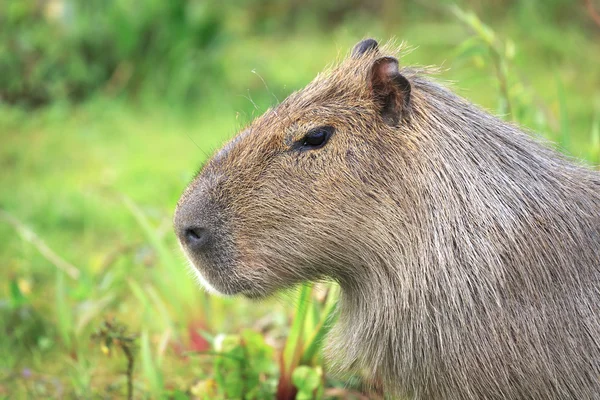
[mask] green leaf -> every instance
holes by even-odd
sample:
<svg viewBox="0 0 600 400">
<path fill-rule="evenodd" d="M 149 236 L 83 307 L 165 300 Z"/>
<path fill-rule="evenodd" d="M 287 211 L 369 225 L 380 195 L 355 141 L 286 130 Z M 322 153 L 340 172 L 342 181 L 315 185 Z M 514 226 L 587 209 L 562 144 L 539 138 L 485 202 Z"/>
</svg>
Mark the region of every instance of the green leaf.
<svg viewBox="0 0 600 400">
<path fill-rule="evenodd" d="M 313 399 L 315 391 L 319 388 L 322 382 L 321 378 L 322 372 L 321 368 L 319 367 L 312 368 L 307 366 L 297 366 L 292 374 L 292 381 L 298 390 L 297 399 Z"/>
<path fill-rule="evenodd" d="M 249 365 L 252 370 L 257 373 L 271 373 L 275 371 L 277 367 L 273 357 L 273 348 L 266 343 L 264 337 L 260 334 L 251 330 L 244 330 L 241 335 L 246 351 Z"/>
<path fill-rule="evenodd" d="M 172 393 L 171 398 L 173 400 L 189 400 L 190 398 L 186 393 L 180 390 L 176 390 Z"/>
<path fill-rule="evenodd" d="M 240 335 L 218 335 L 215 339 L 215 350 L 221 353 L 215 356 L 214 366 L 215 380 L 221 394 L 226 398 L 241 398 L 246 391 L 246 383 L 247 377 L 245 374 L 247 361 L 245 352 L 242 346 L 242 341 Z"/>
<path fill-rule="evenodd" d="M 27 303 L 27 299 L 20 289 L 17 280 L 17 279 L 12 278 L 9 283 L 10 295 L 10 303 L 13 308 L 17 308 Z"/>
</svg>

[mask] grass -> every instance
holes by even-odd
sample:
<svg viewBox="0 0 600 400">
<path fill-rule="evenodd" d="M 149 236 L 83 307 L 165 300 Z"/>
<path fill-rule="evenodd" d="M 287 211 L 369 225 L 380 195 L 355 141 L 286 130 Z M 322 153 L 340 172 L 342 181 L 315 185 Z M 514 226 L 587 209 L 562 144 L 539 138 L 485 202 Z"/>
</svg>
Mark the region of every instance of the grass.
<svg viewBox="0 0 600 400">
<path fill-rule="evenodd" d="M 287 38 L 250 37 L 230 45 L 225 57 L 227 85 L 217 84 L 201 104 L 183 107 L 153 100 L 98 97 L 77 106 L 57 104 L 35 112 L 0 107 L 0 165 L 4 173 L 0 174 L 0 257 L 3 274 L 0 298 L 0 398 L 125 397 L 129 386 L 137 398 L 220 398 L 247 392 L 247 398 L 271 398 L 276 391 L 304 398 L 340 393 L 351 399 L 351 389 L 327 374 L 318 347 L 330 326 L 336 295 L 323 296 L 323 288 L 306 286 L 293 293 L 257 304 L 241 299 L 213 299 L 194 287 L 171 230 L 171 216 L 179 195 L 206 157 L 245 124 L 294 89 L 300 88 L 328 63 L 347 50 L 365 34 L 361 22 L 348 22 L 324 40 L 319 34 L 297 34 Z M 559 29 L 534 20 L 534 30 L 517 15 L 487 27 L 468 13 L 457 18 L 422 19 L 388 29 L 375 25 L 371 33 L 384 38 L 393 34 L 418 48 L 403 58 L 402 63 L 445 65 L 440 79 L 451 80 L 456 91 L 493 111 L 506 112 L 509 103 L 512 118 L 556 142 L 563 150 L 594 163 L 600 162 L 600 79 L 598 42 L 573 25 Z M 111 331 L 107 327 L 121 326 L 128 331 Z M 235 383 L 227 379 L 236 370 Z"/>
</svg>

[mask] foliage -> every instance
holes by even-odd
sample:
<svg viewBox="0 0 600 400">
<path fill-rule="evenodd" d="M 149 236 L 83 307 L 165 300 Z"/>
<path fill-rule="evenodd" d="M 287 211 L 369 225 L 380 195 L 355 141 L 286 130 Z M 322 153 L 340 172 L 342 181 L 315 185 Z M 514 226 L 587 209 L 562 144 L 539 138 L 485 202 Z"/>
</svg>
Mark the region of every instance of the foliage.
<svg viewBox="0 0 600 400">
<path fill-rule="evenodd" d="M 322 368 L 319 366 L 313 368 L 306 366 L 298 366 L 294 371 L 292 375 L 292 382 L 298 389 L 296 397 L 299 400 L 307 400 L 317 398 L 321 398 L 323 394 L 322 379 Z"/>
<path fill-rule="evenodd" d="M 219 15 L 219 9 L 206 2 L 179 0 L 168 1 L 150 0 L 142 3 L 122 0 L 48 0 L 40 2 L 13 0 L 7 0 L 0 5 L 0 69 L 4 72 L 0 77 L 0 99 L 13 104 L 38 105 L 61 99 L 81 100 L 100 90 L 112 94 L 128 91 L 134 94 L 143 89 L 144 82 L 152 82 L 152 89 L 164 96 L 186 100 L 199 94 L 203 88 L 203 73 L 218 77 L 217 51 L 222 33 L 222 19 Z"/>
<path fill-rule="evenodd" d="M 214 363 L 214 379 L 217 385 L 217 394 L 223 398 L 271 398 L 275 382 L 273 377 L 277 371 L 273 362 L 273 349 L 265 343 L 264 338 L 258 333 L 245 329 L 240 335 L 219 335 L 215 340 L 215 349 L 217 353 Z"/>
<path fill-rule="evenodd" d="M 225 86 L 229 80 L 222 62 L 222 54 L 231 48 L 231 43 L 245 39 L 245 34 L 284 32 L 302 27 L 328 32 L 349 21 L 373 18 L 383 21 L 400 21 L 404 18 L 420 18 L 434 6 L 434 2 L 424 2 L 428 7 L 395 4 L 386 0 L 370 2 L 351 0 L 324 2 L 312 0 L 308 2 L 263 0 L 244 0 L 223 5 L 213 0 L 149 0 L 142 2 L 127 0 L 41 0 L 37 1 L 5 0 L 0 5 L 0 68 L 0 102 L 30 106 L 38 106 L 61 100 L 80 101 L 98 92 L 110 95 L 124 94 L 133 97 L 149 95 L 170 101 L 185 103 L 202 101 L 216 80 Z M 533 12 L 539 15 L 557 13 L 556 18 L 581 18 L 581 10 L 573 12 L 568 0 L 553 0 L 551 7 L 540 0 L 526 2 L 530 8 L 513 0 L 496 0 L 485 8 L 473 2 L 478 11 L 492 15 L 506 8 L 514 8 L 517 14 Z"/>
</svg>

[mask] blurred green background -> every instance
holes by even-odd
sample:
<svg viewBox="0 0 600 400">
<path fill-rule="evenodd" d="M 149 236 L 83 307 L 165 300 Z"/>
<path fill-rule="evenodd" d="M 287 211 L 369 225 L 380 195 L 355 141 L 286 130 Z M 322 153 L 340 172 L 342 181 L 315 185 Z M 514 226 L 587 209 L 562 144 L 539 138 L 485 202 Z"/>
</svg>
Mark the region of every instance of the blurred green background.
<svg viewBox="0 0 600 400">
<path fill-rule="evenodd" d="M 438 77 L 460 94 L 504 118 L 543 134 L 563 151 L 596 165 L 600 159 L 600 2 L 591 0 L 468 0 L 449 2 L 426 0 L 343 0 L 338 2 L 255 0 L 224 2 L 197 0 L 0 0 L 0 262 L 0 398 L 172 398 L 176 399 L 265 398 L 377 398 L 377 391 L 362 386 L 360 370 L 349 376 L 330 376 L 318 348 L 334 314 L 336 290 L 332 285 L 309 286 L 259 304 L 240 299 L 212 299 L 198 289 L 188 274 L 171 229 L 171 218 L 178 196 L 207 157 L 248 122 L 308 82 L 325 67 L 344 57 L 355 43 L 366 36 L 406 42 L 413 49 L 402 57 L 401 64 L 443 66 Z"/>
</svg>

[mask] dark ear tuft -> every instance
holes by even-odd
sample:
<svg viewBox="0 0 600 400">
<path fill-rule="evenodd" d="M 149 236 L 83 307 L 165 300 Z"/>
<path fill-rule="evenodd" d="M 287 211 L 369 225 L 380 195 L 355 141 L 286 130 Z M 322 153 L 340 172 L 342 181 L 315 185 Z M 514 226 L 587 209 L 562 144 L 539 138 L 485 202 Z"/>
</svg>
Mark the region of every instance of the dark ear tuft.
<svg viewBox="0 0 600 400">
<path fill-rule="evenodd" d="M 380 113 L 384 121 L 388 124 L 393 126 L 397 126 L 402 118 L 408 111 L 410 105 L 411 91 L 411 83 L 399 72 L 399 64 L 397 59 L 392 57 L 381 57 L 374 62 L 371 71 L 370 84 L 376 104 L 380 107 Z"/>
<path fill-rule="evenodd" d="M 351 54 L 353 58 L 358 58 L 370 51 L 378 51 L 378 44 L 376 40 L 369 38 L 370 39 L 365 39 L 356 44 L 353 49 Z"/>
</svg>

